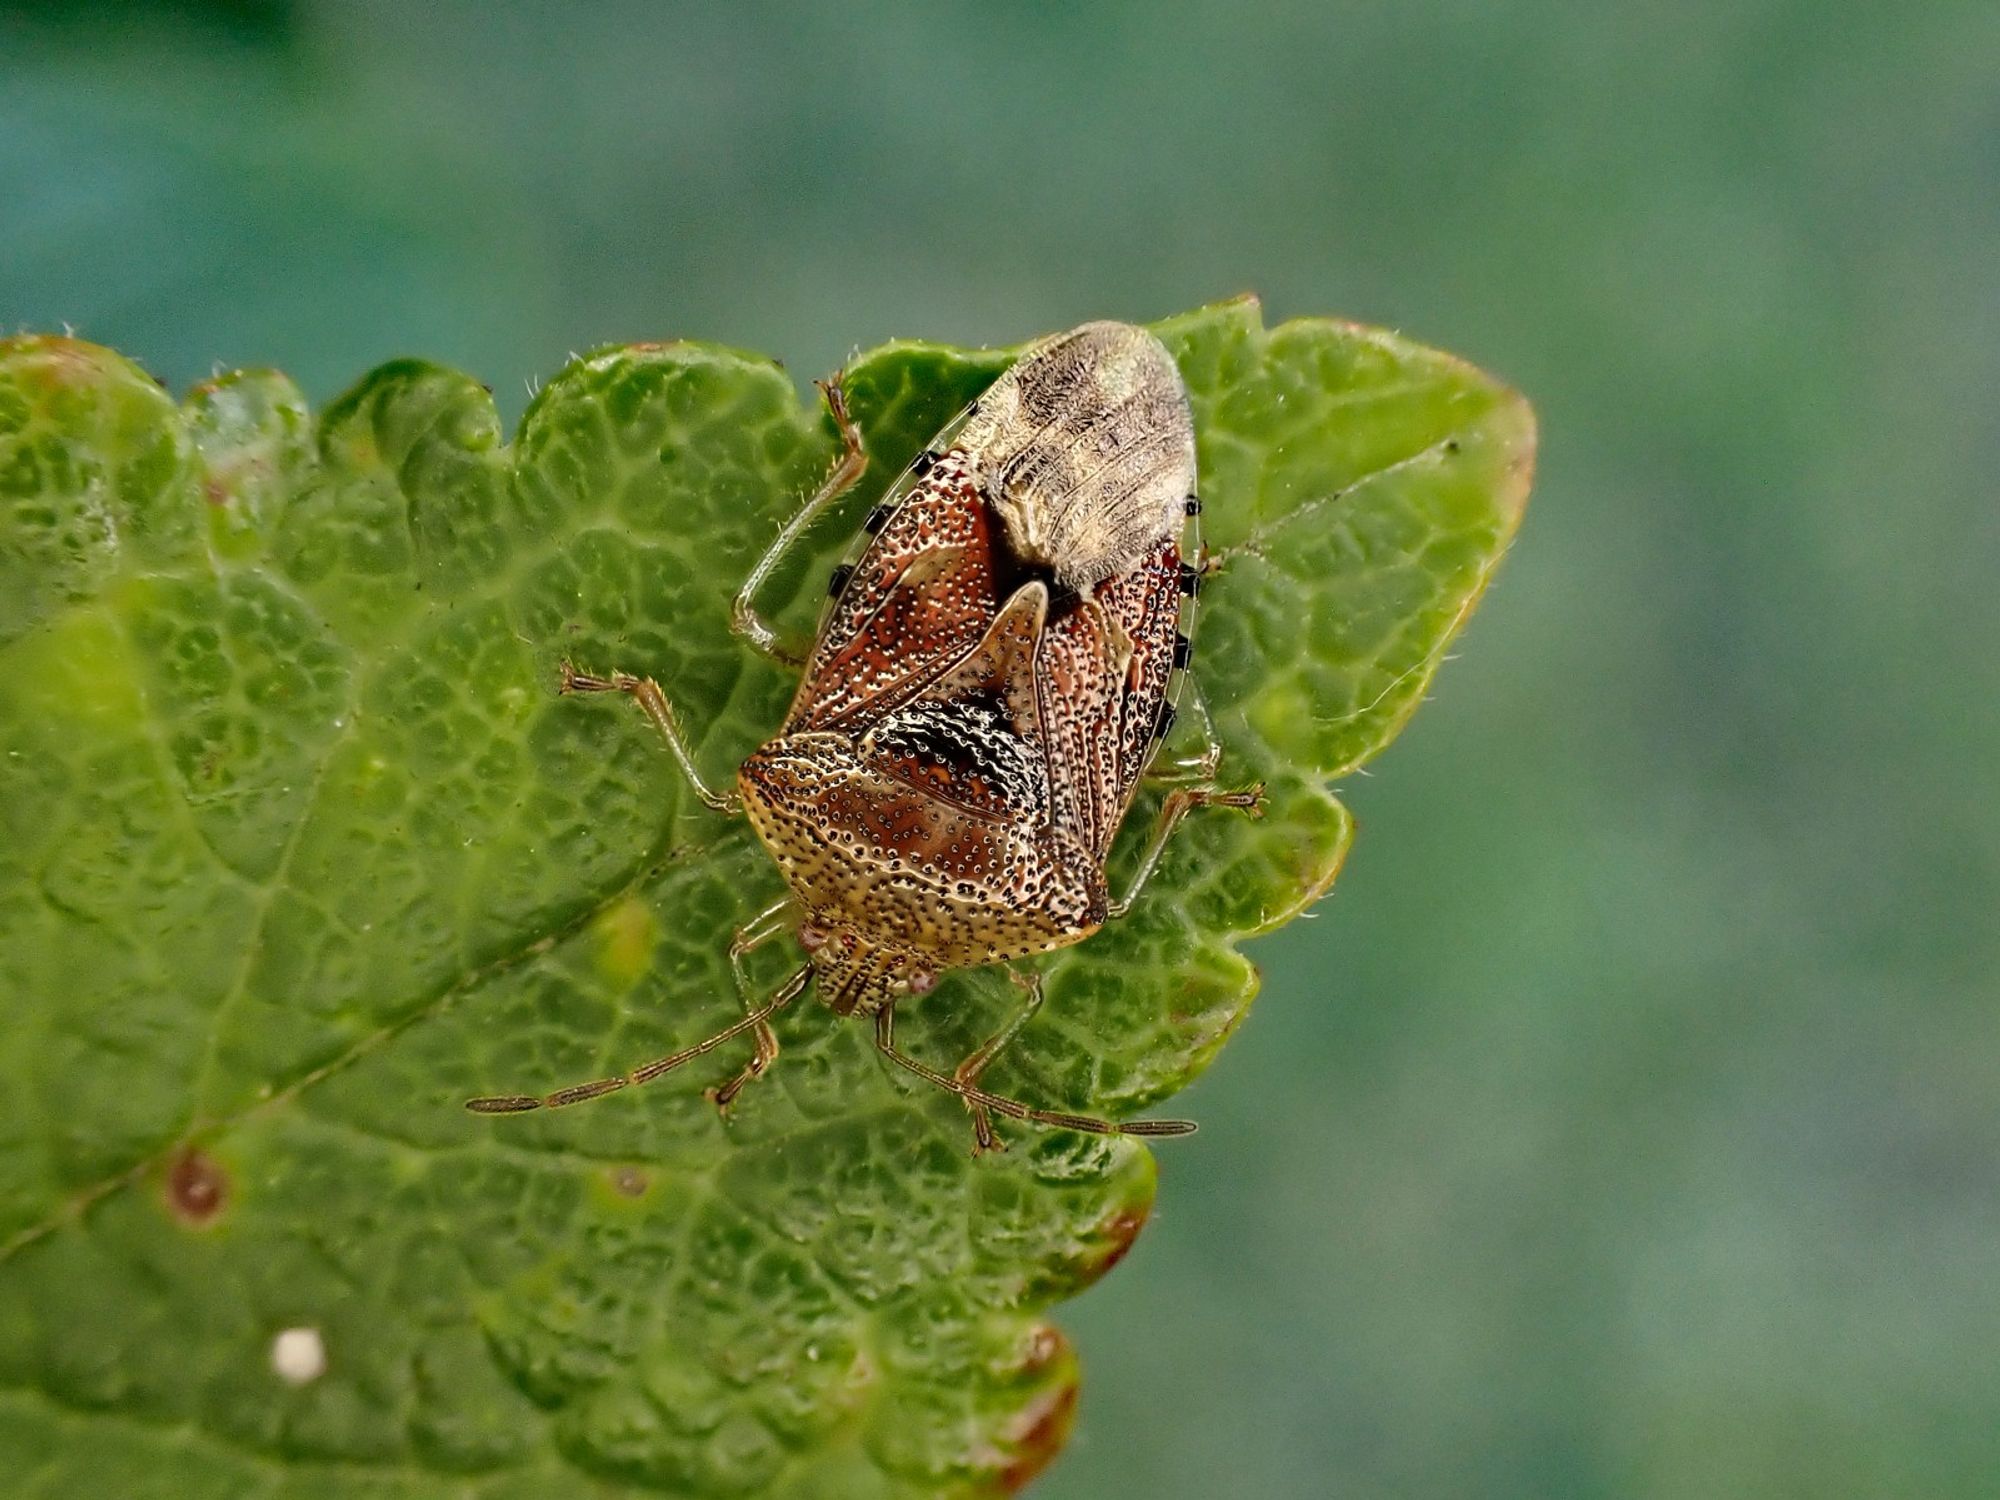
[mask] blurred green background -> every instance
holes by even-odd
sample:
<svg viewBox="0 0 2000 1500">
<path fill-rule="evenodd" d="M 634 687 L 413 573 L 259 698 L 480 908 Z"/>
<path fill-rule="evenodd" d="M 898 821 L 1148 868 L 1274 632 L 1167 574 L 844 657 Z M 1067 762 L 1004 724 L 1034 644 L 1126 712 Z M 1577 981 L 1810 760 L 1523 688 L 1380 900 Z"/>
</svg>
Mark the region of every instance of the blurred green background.
<svg viewBox="0 0 2000 1500">
<path fill-rule="evenodd" d="M 1699 0 L 1679 5 L 1356 3 L 977 5 L 390 4 L 0 7 L 0 326 L 61 327 L 124 349 L 178 389 L 218 365 L 281 365 L 321 402 L 384 357 L 421 352 L 490 380 L 510 419 L 571 348 L 684 334 L 774 352 L 804 379 L 889 336 L 1004 343 L 1096 316 L 1148 319 L 1250 288 L 1277 318 L 1329 312 L 1385 324 L 1464 354 L 1522 386 L 1541 412 L 1545 456 L 1523 541 L 1413 730 L 1349 794 L 1363 828 L 1338 892 L 1309 920 L 1254 949 L 1269 981 L 1248 1025 L 1184 1103 L 1206 1129 L 1165 1149 L 1158 1217 L 1122 1270 L 1065 1312 L 1090 1376 L 1074 1447 L 1036 1493 L 1048 1496 L 1989 1496 L 2000 1492 L 2000 800 L 2000 615 L 1992 608 L 2000 528 L 2000 6 Z"/>
</svg>

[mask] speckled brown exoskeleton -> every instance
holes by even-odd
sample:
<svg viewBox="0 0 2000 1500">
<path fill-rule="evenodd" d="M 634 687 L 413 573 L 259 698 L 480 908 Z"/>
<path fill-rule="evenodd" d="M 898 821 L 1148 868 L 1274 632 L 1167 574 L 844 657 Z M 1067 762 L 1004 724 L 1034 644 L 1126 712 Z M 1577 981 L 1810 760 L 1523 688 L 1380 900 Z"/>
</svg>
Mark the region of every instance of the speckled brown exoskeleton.
<svg viewBox="0 0 2000 1500">
<path fill-rule="evenodd" d="M 695 764 L 671 703 L 651 678 L 563 669 L 564 693 L 626 692 L 650 718 L 700 798 L 719 813 L 744 813 L 782 870 L 791 896 L 738 931 L 730 953 L 742 988 L 742 957 L 777 934 L 794 929 L 808 962 L 740 1021 L 699 1043 L 625 1073 L 542 1094 L 475 1098 L 470 1109 L 497 1114 L 573 1104 L 653 1079 L 749 1031 L 753 1058 L 710 1096 L 725 1108 L 779 1053 L 769 1020 L 813 983 L 836 1014 L 868 1013 L 883 1055 L 967 1103 L 979 1151 L 996 1147 L 991 1114 L 1092 1133 L 1167 1136 L 1194 1129 L 1182 1120 L 1111 1121 L 1030 1106 L 979 1087 L 980 1073 L 1041 1005 L 1039 980 L 1016 973 L 1025 1000 L 1005 1026 L 947 1074 L 897 1049 L 892 1026 L 898 1001 L 930 991 L 945 971 L 1041 954 L 1082 940 L 1131 907 L 1179 819 L 1205 803 L 1256 810 L 1261 788 L 1214 788 L 1216 745 L 1158 775 L 1174 781 L 1128 892 L 1113 900 L 1104 874 L 1111 843 L 1174 717 L 1202 564 L 1183 558 L 1182 541 L 1198 511 L 1194 433 L 1186 392 L 1169 352 L 1144 329 L 1099 321 L 1036 344 L 919 455 L 864 523 L 870 540 L 855 562 L 839 568 L 796 695 L 780 730 L 741 765 L 733 791 L 710 789 Z M 770 655 L 787 655 L 753 600 L 779 558 L 865 470 L 866 457 L 837 380 L 824 388 L 845 447 L 823 486 L 782 530 L 735 598 L 736 630 Z"/>
</svg>

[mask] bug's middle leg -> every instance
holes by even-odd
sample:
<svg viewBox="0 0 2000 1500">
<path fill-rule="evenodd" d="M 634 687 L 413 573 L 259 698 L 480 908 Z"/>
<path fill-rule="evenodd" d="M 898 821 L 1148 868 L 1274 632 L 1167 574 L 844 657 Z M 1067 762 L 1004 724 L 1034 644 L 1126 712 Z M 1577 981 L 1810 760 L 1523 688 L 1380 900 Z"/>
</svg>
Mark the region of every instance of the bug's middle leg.
<svg viewBox="0 0 2000 1500">
<path fill-rule="evenodd" d="M 1198 754 L 1156 761 L 1145 770 L 1144 779 L 1152 784 L 1211 786 L 1222 758 L 1223 748 L 1204 699 L 1197 685 L 1190 679 L 1184 697 L 1191 708 L 1192 716 L 1199 721 L 1202 747 Z"/>
<path fill-rule="evenodd" d="M 1178 788 L 1168 793 L 1138 867 L 1125 894 L 1107 908 L 1107 919 L 1116 919 L 1127 915 L 1156 869 L 1172 834 L 1185 816 L 1198 807 L 1213 806 L 1235 808 L 1260 817 L 1264 788 L 1261 782 L 1244 788 L 1224 789 L 1209 786 Z"/>
<path fill-rule="evenodd" d="M 616 670 L 608 676 L 580 672 L 568 660 L 562 661 L 559 691 L 564 695 L 621 691 L 631 696 L 655 727 L 697 796 L 710 808 L 726 815 L 741 811 L 740 799 L 734 789 L 719 793 L 708 785 L 697 767 L 677 713 L 656 681 Z"/>
<path fill-rule="evenodd" d="M 796 666 L 803 662 L 804 654 L 784 643 L 775 628 L 756 610 L 754 597 L 788 550 L 798 542 L 825 510 L 853 488 L 866 471 L 868 460 L 858 428 L 849 415 L 840 374 L 819 385 L 842 441 L 842 450 L 822 484 L 783 527 L 755 565 L 732 601 L 731 628 L 759 651 L 783 663 Z"/>
<path fill-rule="evenodd" d="M 742 961 L 750 953 L 787 929 L 792 911 L 789 899 L 774 904 L 737 930 L 729 947 L 729 958 L 739 998 L 747 1014 L 755 1014 L 756 1008 Z M 742 1089 L 761 1075 L 779 1055 L 779 1043 L 768 1022 L 759 1021 L 752 1028 L 754 1051 L 752 1058 L 739 1072 L 722 1084 L 705 1090 L 707 1096 L 724 1114 Z"/>
</svg>

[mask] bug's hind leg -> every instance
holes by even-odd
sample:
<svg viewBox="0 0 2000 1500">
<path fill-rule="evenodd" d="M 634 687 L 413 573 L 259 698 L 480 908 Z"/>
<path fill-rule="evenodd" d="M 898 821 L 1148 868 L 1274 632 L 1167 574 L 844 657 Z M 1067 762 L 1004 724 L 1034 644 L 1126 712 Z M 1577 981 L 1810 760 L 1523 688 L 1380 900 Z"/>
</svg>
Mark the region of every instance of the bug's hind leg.
<svg viewBox="0 0 2000 1500">
<path fill-rule="evenodd" d="M 722 793 L 711 788 L 700 774 L 676 712 L 656 681 L 619 671 L 603 676 L 580 672 L 568 660 L 562 661 L 559 691 L 564 695 L 607 692 L 626 692 L 653 723 L 696 795 L 710 808 L 726 815 L 741 811 L 740 799 L 734 789 Z"/>
<path fill-rule="evenodd" d="M 1006 971 L 1010 980 L 1025 992 L 1025 998 L 1001 1029 L 958 1064 L 952 1076 L 959 1085 L 974 1086 L 986 1067 L 1010 1043 L 1042 1007 L 1044 996 L 1042 978 L 1038 972 L 1010 970 Z M 973 1098 L 960 1095 L 973 1119 L 975 1140 L 974 1155 L 1006 1149 L 1005 1143 L 993 1132 L 990 1109 Z"/>
<path fill-rule="evenodd" d="M 849 415 L 841 375 L 819 385 L 842 442 L 842 451 L 820 486 L 778 533 L 745 580 L 732 603 L 731 628 L 762 653 L 785 664 L 800 665 L 806 654 L 782 642 L 777 631 L 757 612 L 753 598 L 782 559 L 830 506 L 852 489 L 866 471 L 868 460 L 858 428 Z"/>
<path fill-rule="evenodd" d="M 1117 919 L 1127 915 L 1156 869 L 1169 840 L 1183 818 L 1197 807 L 1216 806 L 1238 809 L 1260 817 L 1264 786 L 1257 783 L 1243 788 L 1223 789 L 1212 786 L 1182 787 L 1168 793 L 1132 881 L 1125 894 L 1107 908 L 1107 919 Z"/>
<path fill-rule="evenodd" d="M 729 947 L 729 956 L 738 994 L 747 1015 L 756 1011 L 742 961 L 751 952 L 787 929 L 791 908 L 790 901 L 779 901 L 737 930 Z M 749 1062 L 726 1082 L 705 1091 L 706 1096 L 724 1115 L 741 1090 L 761 1075 L 779 1055 L 779 1044 L 768 1022 L 760 1021 L 752 1026 L 754 1053 Z"/>
</svg>

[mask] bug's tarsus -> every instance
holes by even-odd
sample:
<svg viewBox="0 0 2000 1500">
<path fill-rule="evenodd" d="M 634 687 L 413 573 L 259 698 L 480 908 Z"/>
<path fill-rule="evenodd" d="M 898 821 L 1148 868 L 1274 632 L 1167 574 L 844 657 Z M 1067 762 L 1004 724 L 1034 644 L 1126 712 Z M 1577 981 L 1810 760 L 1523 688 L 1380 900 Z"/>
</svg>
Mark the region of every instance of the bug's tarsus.
<svg viewBox="0 0 2000 1500">
<path fill-rule="evenodd" d="M 627 693 L 651 721 L 699 799 L 716 812 L 732 815 L 741 811 L 741 801 L 734 789 L 720 793 L 709 786 L 696 765 L 676 711 L 657 682 L 617 670 L 605 676 L 580 671 L 566 659 L 560 665 L 559 692 L 565 695 L 616 692 Z"/>
<path fill-rule="evenodd" d="M 703 1094 L 726 1118 L 731 1106 L 742 1089 L 762 1075 L 779 1054 L 775 1038 L 768 1026 L 753 1029 L 753 1037 L 757 1045 L 753 1057 L 744 1067 L 724 1083 L 706 1088 Z"/>
<path fill-rule="evenodd" d="M 822 483 L 786 523 L 752 569 L 731 603 L 731 629 L 763 654 L 793 667 L 803 663 L 807 654 L 783 642 L 775 628 L 760 615 L 755 606 L 755 596 L 784 556 L 831 505 L 852 489 L 866 472 L 868 459 L 859 429 L 848 412 L 842 373 L 817 383 L 841 439 L 842 449 Z"/>
<path fill-rule="evenodd" d="M 1164 1137 L 1192 1134 L 1197 1127 L 1194 1122 L 1179 1120 L 1108 1121 L 1095 1117 L 1037 1108 L 1014 1099 L 992 1093 L 941 1072 L 895 1048 L 893 1033 L 894 1005 L 885 1005 L 876 1012 L 876 1047 L 887 1059 L 936 1087 L 955 1094 L 968 1103 L 1015 1120 L 1094 1135 Z"/>
<path fill-rule="evenodd" d="M 768 1020 L 796 999 L 811 980 L 813 970 L 809 964 L 798 970 L 761 1006 L 729 1026 L 698 1043 L 622 1074 L 569 1086 L 541 1096 L 513 1095 L 479 1097 L 467 1101 L 465 1108 L 476 1113 L 499 1114 L 519 1113 L 544 1108 L 561 1108 L 649 1082 L 745 1033 L 767 1027 Z"/>
</svg>

